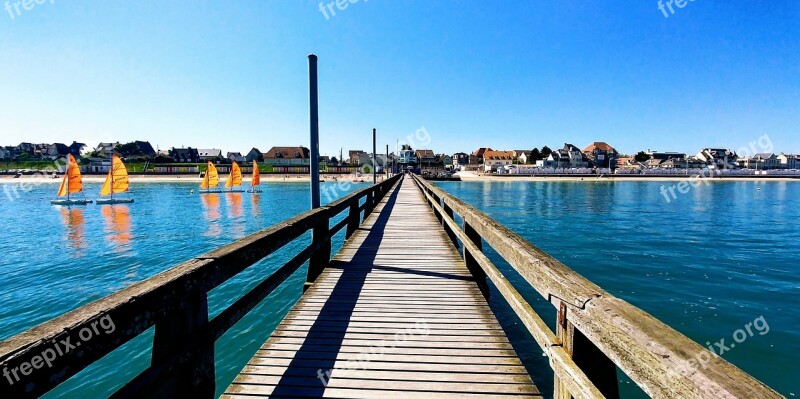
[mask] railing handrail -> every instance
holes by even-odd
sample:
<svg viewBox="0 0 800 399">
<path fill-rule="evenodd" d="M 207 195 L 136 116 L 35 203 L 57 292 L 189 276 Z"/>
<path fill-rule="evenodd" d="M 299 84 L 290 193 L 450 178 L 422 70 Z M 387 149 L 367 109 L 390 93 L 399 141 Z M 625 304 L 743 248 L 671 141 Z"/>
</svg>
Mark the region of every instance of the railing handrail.
<svg viewBox="0 0 800 399">
<path fill-rule="evenodd" d="M 586 338 L 603 355 L 624 372 L 651 397 L 664 398 L 784 398 L 780 394 L 748 374 L 642 310 L 607 292 L 487 215 L 421 178 L 414 176 L 414 180 L 425 195 L 448 232 L 466 247 L 465 257 L 478 258 L 482 256 L 480 245 L 481 239 L 487 243 L 507 262 L 541 295 L 559 310 L 558 341 L 571 341 L 573 332 Z M 512 294 L 510 304 L 554 364 L 559 352 L 546 349 L 552 343 L 546 332 L 540 331 L 542 324 L 529 325 L 531 308 L 519 297 L 521 304 L 515 304 Z M 475 259 L 495 284 L 507 299 L 502 275 L 491 277 L 494 266 L 487 260 Z M 577 397 L 592 397 L 585 386 L 571 387 L 567 384 L 568 391 Z M 566 363 L 554 368 L 558 380 L 572 366 Z M 458 229 L 452 214 L 458 214 L 464 222 L 466 233 Z M 593 377 L 596 371 L 581 367 L 595 385 L 600 383 Z M 700 365 L 697 360 L 700 355 L 707 356 L 707 364 Z M 561 342 L 565 347 L 572 346 L 570 342 Z M 478 245 L 469 245 L 477 240 Z"/>
<path fill-rule="evenodd" d="M 362 210 L 365 218 L 379 201 L 403 175 L 396 175 L 382 182 L 357 191 L 327 205 L 311 210 L 205 254 L 198 256 L 138 283 L 64 314 L 0 342 L 0 369 L 19 370 L 22 363 L 32 364 L 33 359 L 49 349 L 60 340 L 76 336 L 79 331 L 97 325 L 99 320 L 109 316 L 115 325 L 114 331 L 106 335 L 98 334 L 91 340 L 51 360 L 50 365 L 25 374 L 23 379 L 13 384 L 0 381 L 0 397 L 35 397 L 47 392 L 86 367 L 155 325 L 152 365 L 113 396 L 118 397 L 133 397 L 148 389 L 150 395 L 165 397 L 191 393 L 193 397 L 214 397 L 214 380 L 213 343 L 310 258 L 311 262 L 307 284 L 311 284 L 329 262 L 332 237 L 346 226 L 348 239 L 360 223 Z M 309 232 L 313 230 L 312 242 L 288 262 L 262 279 L 260 283 L 209 321 L 207 297 L 208 292 L 287 244 Z M 349 216 L 331 228 L 329 221 L 346 209 L 350 210 Z M 166 378 L 174 380 L 164 390 L 151 385 Z M 167 373 L 184 374 L 176 377 Z M 177 367 L 188 364 L 192 367 Z"/>
</svg>

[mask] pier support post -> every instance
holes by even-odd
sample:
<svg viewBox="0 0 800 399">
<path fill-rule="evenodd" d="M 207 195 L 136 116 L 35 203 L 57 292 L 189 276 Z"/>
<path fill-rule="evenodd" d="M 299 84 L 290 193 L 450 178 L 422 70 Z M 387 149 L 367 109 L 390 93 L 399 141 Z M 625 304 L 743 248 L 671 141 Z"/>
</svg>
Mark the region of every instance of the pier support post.
<svg viewBox="0 0 800 399">
<path fill-rule="evenodd" d="M 187 294 L 178 308 L 156 323 L 153 344 L 151 366 L 156 367 L 168 362 L 197 337 L 208 324 L 208 308 L 207 293 L 196 291 Z M 215 377 L 214 346 L 213 342 L 204 343 L 200 341 L 201 348 L 187 348 L 193 352 L 190 361 L 185 365 L 172 371 L 161 384 L 153 388 L 147 393 L 147 397 L 162 398 L 189 397 L 196 398 L 213 398 L 215 393 Z"/>
<path fill-rule="evenodd" d="M 309 266 L 306 283 L 304 286 L 304 291 L 311 287 L 319 276 L 330 263 L 331 249 L 330 231 L 329 224 L 329 220 L 327 217 L 313 228 L 312 237 L 312 244 L 322 243 L 319 248 L 311 257 L 309 261 Z"/>
<path fill-rule="evenodd" d="M 569 321 L 567 305 L 561 301 L 558 313 L 556 334 L 562 342 L 564 350 L 571 355 L 575 363 L 601 392 L 607 399 L 620 399 L 616 365 Z M 564 384 L 560 383 L 559 378 L 554 376 L 554 399 L 571 399 L 572 397 Z"/>
<path fill-rule="evenodd" d="M 485 273 L 476 260 L 468 251 L 465 246 L 463 249 L 463 256 L 465 260 L 466 266 L 473 276 L 474 277 L 479 288 L 482 293 L 487 300 L 489 299 L 489 292 L 486 274 Z M 480 250 L 482 250 L 482 239 L 479 233 L 465 220 L 463 222 L 463 230 L 466 235 L 475 245 Z"/>
</svg>

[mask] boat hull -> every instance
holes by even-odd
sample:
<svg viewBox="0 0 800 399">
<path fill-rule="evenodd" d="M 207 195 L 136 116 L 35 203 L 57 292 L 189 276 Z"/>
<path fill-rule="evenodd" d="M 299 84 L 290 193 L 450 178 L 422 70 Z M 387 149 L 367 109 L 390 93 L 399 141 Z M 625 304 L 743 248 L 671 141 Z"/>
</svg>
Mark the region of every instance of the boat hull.
<svg viewBox="0 0 800 399">
<path fill-rule="evenodd" d="M 52 205 L 63 205 L 67 206 L 72 205 L 85 205 L 89 204 L 93 202 L 92 200 L 77 200 L 69 199 L 71 200 L 64 199 L 62 200 L 52 200 L 50 201 Z"/>
<path fill-rule="evenodd" d="M 217 194 L 222 193 L 227 191 L 217 190 L 201 190 L 200 189 L 199 194 Z"/>
<path fill-rule="evenodd" d="M 252 189 L 247 191 L 249 193 L 262 193 L 262 190 L 256 189 Z"/>
<path fill-rule="evenodd" d="M 97 205 L 108 204 L 124 204 L 133 203 L 135 199 L 121 199 L 113 198 L 115 199 L 107 198 L 100 198 L 95 201 Z"/>
</svg>

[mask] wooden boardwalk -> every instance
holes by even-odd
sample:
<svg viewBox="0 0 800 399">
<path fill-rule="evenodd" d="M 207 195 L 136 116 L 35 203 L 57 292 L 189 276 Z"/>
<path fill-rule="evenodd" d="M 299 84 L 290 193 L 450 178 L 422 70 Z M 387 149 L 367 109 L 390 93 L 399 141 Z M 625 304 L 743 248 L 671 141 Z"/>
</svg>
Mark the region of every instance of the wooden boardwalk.
<svg viewBox="0 0 800 399">
<path fill-rule="evenodd" d="M 509 342 L 460 256 L 411 179 L 405 179 L 387 195 L 296 305 L 226 391 L 223 397 L 240 399 L 259 397 L 405 398 L 518 397 L 540 397 L 539 393 Z"/>
</svg>

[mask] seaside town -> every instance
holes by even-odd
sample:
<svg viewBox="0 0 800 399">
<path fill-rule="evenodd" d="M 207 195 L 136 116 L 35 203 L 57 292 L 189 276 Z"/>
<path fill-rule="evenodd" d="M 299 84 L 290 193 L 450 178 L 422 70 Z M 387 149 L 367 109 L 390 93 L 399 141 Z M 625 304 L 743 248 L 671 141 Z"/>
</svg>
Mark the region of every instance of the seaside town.
<svg viewBox="0 0 800 399">
<path fill-rule="evenodd" d="M 471 152 L 459 152 L 452 154 L 437 153 L 431 149 L 414 149 L 405 144 L 396 152 L 374 154 L 361 150 L 341 150 L 337 155 L 320 155 L 320 170 L 327 174 L 371 173 L 370 165 L 375 164 L 376 173 L 410 171 L 428 176 L 449 177 L 460 172 L 471 172 L 477 175 L 666 175 L 711 174 L 721 176 L 783 176 L 800 175 L 800 154 L 788 154 L 783 152 L 759 151 L 773 148 L 766 135 L 759 142 L 738 150 L 723 148 L 702 148 L 695 154 L 650 150 L 642 150 L 634 154 L 623 154 L 606 142 L 594 142 L 582 148 L 566 142 L 561 148 L 545 146 L 531 149 L 499 150 L 484 146 Z M 207 162 L 224 167 L 233 163 L 251 165 L 255 160 L 262 172 L 281 174 L 309 174 L 310 150 L 303 146 L 274 146 L 265 151 L 255 147 L 245 152 L 232 152 L 217 148 L 173 147 L 167 150 L 156 149 L 148 141 L 116 142 L 102 142 L 93 147 L 73 140 L 72 144 L 50 143 L 35 144 L 24 142 L 14 146 L 0 146 L 0 173 L 18 176 L 34 173 L 54 164 L 66 165 L 65 158 L 70 154 L 78 160 L 82 172 L 89 174 L 103 174 L 109 171 L 112 156 L 116 155 L 125 161 L 132 174 L 195 174 L 203 172 Z"/>
</svg>

